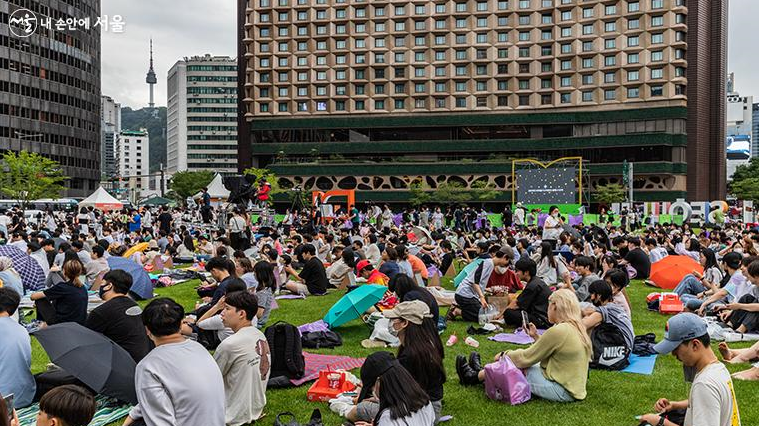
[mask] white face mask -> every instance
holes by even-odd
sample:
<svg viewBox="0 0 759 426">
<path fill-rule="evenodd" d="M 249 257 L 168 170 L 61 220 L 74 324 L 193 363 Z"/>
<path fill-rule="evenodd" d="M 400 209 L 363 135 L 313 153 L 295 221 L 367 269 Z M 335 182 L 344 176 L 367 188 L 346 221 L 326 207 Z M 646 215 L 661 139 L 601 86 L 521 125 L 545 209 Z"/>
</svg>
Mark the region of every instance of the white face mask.
<svg viewBox="0 0 759 426">
<path fill-rule="evenodd" d="M 498 274 L 501 275 L 506 273 L 508 269 L 506 267 L 502 266 L 497 266 L 495 269 Z"/>
</svg>

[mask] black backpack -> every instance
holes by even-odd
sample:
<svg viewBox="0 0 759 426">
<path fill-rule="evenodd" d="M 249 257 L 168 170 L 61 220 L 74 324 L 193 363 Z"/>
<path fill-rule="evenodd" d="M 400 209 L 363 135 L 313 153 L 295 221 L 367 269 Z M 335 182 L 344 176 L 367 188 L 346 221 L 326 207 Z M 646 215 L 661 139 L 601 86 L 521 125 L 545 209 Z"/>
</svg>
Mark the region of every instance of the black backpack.
<svg viewBox="0 0 759 426">
<path fill-rule="evenodd" d="M 302 346 L 306 348 L 333 348 L 342 345 L 342 338 L 335 332 L 328 330 L 326 331 L 322 331 L 308 332 L 302 335 L 301 338 Z"/>
<path fill-rule="evenodd" d="M 591 340 L 593 351 L 590 367 L 592 368 L 606 370 L 621 370 L 625 368 L 629 365 L 629 357 L 631 350 L 627 345 L 623 335 L 619 328 L 615 325 L 607 322 L 603 322 L 591 331 Z"/>
<path fill-rule="evenodd" d="M 285 376 L 291 379 L 295 379 L 303 377 L 305 370 L 305 361 L 303 355 L 299 330 L 294 325 L 280 321 L 266 328 L 265 334 L 271 353 L 271 372 L 270 377 L 274 377 Z"/>
</svg>

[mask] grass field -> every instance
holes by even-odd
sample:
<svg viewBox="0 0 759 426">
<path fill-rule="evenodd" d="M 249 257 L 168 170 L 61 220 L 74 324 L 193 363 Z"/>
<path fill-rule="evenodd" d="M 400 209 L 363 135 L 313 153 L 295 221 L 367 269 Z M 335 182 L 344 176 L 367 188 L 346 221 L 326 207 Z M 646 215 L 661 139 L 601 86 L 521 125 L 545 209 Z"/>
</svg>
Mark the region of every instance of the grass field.
<svg viewBox="0 0 759 426">
<path fill-rule="evenodd" d="M 569 404 L 552 403 L 536 400 L 514 407 L 489 400 L 481 386 L 465 387 L 459 385 L 454 364 L 456 354 L 469 354 L 470 348 L 462 343 L 469 323 L 453 322 L 442 336 L 444 342 L 452 332 L 460 336 L 459 343 L 446 349 L 445 362 L 447 374 L 443 412 L 453 416 L 450 426 L 517 424 L 521 426 L 572 425 L 602 425 L 615 426 L 638 425 L 633 416 L 651 411 L 654 402 L 659 396 L 676 400 L 686 398 L 688 389 L 682 378 L 681 364 L 672 356 L 659 356 L 653 376 L 591 370 L 588 385 L 588 395 L 585 401 Z M 265 411 L 268 415 L 256 424 L 272 425 L 277 412 L 291 411 L 305 424 L 314 408 L 320 408 L 324 417 L 324 425 L 341 425 L 341 420 L 323 403 L 311 403 L 306 401 L 307 384 L 302 387 L 267 391 L 268 404 Z M 280 319 L 298 325 L 320 319 L 341 294 L 331 292 L 328 296 L 303 300 L 279 300 L 280 309 L 272 312 L 270 324 Z M 667 317 L 645 310 L 645 295 L 652 290 L 636 280 L 628 290 L 633 306 L 633 322 L 636 334 L 654 332 L 660 340 Z M 316 352 L 364 357 L 374 351 L 360 347 L 360 341 L 369 336 L 370 330 L 357 319 L 337 329 L 345 341 L 343 346 L 330 350 L 321 350 Z M 754 403 L 752 397 L 759 388 L 759 383 L 735 381 L 735 387 L 743 425 L 759 425 L 759 404 Z M 192 308 L 197 298 L 194 289 L 198 282 L 188 282 L 169 288 L 157 289 L 158 295 L 174 298 L 187 309 Z M 488 341 L 486 336 L 476 336 L 484 360 L 490 360 L 497 352 L 516 346 Z M 33 340 L 33 369 L 35 373 L 44 369 L 48 359 L 41 347 Z M 732 373 L 748 366 L 729 366 Z"/>
</svg>

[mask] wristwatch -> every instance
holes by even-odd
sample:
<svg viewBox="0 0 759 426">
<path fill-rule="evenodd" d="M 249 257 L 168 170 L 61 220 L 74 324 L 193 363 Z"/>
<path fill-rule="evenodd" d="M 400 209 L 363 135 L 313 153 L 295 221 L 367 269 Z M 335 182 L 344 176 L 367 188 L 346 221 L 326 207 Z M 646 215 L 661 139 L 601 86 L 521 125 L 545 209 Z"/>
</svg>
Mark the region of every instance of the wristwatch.
<svg viewBox="0 0 759 426">
<path fill-rule="evenodd" d="M 660 415 L 659 418 L 659 420 L 656 426 L 664 426 L 665 422 L 665 417 Z"/>
</svg>

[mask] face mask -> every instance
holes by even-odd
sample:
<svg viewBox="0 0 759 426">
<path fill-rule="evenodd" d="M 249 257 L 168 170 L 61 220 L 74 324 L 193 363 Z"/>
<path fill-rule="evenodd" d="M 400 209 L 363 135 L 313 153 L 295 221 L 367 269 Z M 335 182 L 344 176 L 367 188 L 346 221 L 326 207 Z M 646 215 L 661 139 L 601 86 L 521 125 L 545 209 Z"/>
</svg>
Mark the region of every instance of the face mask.
<svg viewBox="0 0 759 426">
<path fill-rule="evenodd" d="M 501 275 L 506 273 L 507 272 L 507 268 L 503 266 L 497 266 L 495 269 L 498 274 Z"/>
<path fill-rule="evenodd" d="M 99 294 L 98 292 L 100 298 L 103 299 L 105 294 L 108 290 L 105 290 L 104 286 L 100 285 L 102 286 L 98 289 Z"/>
<path fill-rule="evenodd" d="M 388 322 L 388 332 L 394 337 L 398 337 L 399 333 L 399 330 L 396 330 L 393 326 L 393 322 L 392 320 Z"/>
</svg>

